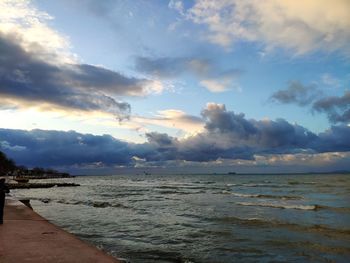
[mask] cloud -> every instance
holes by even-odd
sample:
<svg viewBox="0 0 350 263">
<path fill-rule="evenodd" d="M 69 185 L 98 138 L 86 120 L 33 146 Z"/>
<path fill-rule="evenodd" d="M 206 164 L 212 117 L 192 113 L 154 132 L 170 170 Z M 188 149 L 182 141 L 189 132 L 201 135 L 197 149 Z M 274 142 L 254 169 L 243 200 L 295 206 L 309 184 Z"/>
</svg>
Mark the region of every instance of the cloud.
<svg viewBox="0 0 350 263">
<path fill-rule="evenodd" d="M 2 99 L 17 99 L 31 104 L 36 103 L 45 103 L 60 107 L 88 111 L 104 111 L 120 116 L 130 113 L 130 107 L 129 103 L 117 101 L 114 97 L 125 95 L 145 95 L 145 86 L 149 84 L 147 80 L 126 77 L 119 73 L 103 68 L 91 65 L 81 64 L 53 65 L 41 60 L 36 57 L 36 53 L 30 53 L 23 50 L 19 45 L 15 44 L 18 40 L 17 37 L 0 35 L 0 92 Z"/>
<path fill-rule="evenodd" d="M 298 81 L 291 81 L 288 86 L 286 90 L 280 90 L 272 94 L 270 98 L 270 100 L 281 103 L 282 104 L 296 104 L 300 106 L 304 106 L 309 104 L 314 100 L 321 95 L 321 91 L 315 86 L 314 85 L 306 86 L 301 83 Z"/>
<path fill-rule="evenodd" d="M 151 142 L 166 152 L 167 158 L 175 158 L 179 160 L 194 161 L 200 162 L 217 160 L 218 158 L 249 160 L 254 160 L 256 155 L 277 154 L 317 153 L 337 151 L 341 152 L 350 150 L 349 138 L 350 134 L 350 127 L 346 126 L 335 126 L 324 133 L 318 135 L 297 124 L 291 124 L 282 119 L 273 120 L 249 120 L 245 118 L 244 114 L 237 114 L 226 110 L 225 106 L 221 104 L 209 103 L 206 108 L 202 111 L 202 115 L 206 122 L 204 131 L 193 136 L 180 140 L 167 136 L 165 141 L 164 133 L 157 137 L 153 132 Z"/>
<path fill-rule="evenodd" d="M 318 100 L 313 103 L 312 108 L 314 111 L 326 113 L 328 117 L 329 120 L 333 123 L 350 123 L 350 91 L 345 91 L 344 95 L 339 97 L 335 96 L 324 97 L 324 98 Z"/>
<path fill-rule="evenodd" d="M 230 89 L 234 89 L 238 91 L 241 91 L 241 87 L 236 83 L 235 82 L 236 77 L 237 79 L 237 74 L 235 73 L 225 73 L 227 74 L 223 74 L 219 77 L 215 78 L 204 79 L 200 81 L 200 84 L 207 89 L 212 92 L 217 93 L 226 91 Z"/>
<path fill-rule="evenodd" d="M 208 103 L 205 109 L 203 109 L 201 114 L 205 118 L 206 122 L 205 127 L 207 131 L 215 133 L 217 132 L 220 133 L 233 132 L 240 138 L 246 138 L 257 133 L 256 129 L 252 123 L 245 119 L 244 114 L 236 114 L 233 112 L 228 112 L 224 104 Z"/>
<path fill-rule="evenodd" d="M 26 149 L 26 147 L 15 145 L 10 145 L 10 143 L 6 141 L 0 141 L 0 148 L 5 149 L 7 149 L 13 151 L 22 151 Z"/>
<path fill-rule="evenodd" d="M 204 125 L 204 121 L 202 118 L 192 115 L 187 114 L 180 110 L 170 109 L 162 110 L 157 112 L 157 113 L 154 117 L 150 117 L 132 116 L 129 121 L 143 126 L 146 125 L 156 125 L 175 129 L 179 129 L 183 131 L 187 134 L 195 133 L 199 132 L 203 129 Z"/>
<path fill-rule="evenodd" d="M 350 123 L 350 91 L 345 91 L 343 96 L 327 96 L 316 86 L 306 86 L 301 83 L 297 81 L 292 81 L 289 85 L 286 90 L 281 90 L 277 91 L 271 95 L 270 100 L 284 104 L 296 104 L 300 106 L 310 106 L 313 112 L 325 113 L 331 123 Z"/>
<path fill-rule="evenodd" d="M 317 139 L 317 136 L 303 127 L 296 124 L 291 124 L 283 119 L 278 119 L 274 121 L 270 120 L 250 120 L 246 119 L 243 113 L 237 114 L 231 111 L 227 111 L 225 106 L 221 104 L 209 103 L 206 108 L 201 112 L 206 121 L 206 138 L 213 138 L 223 144 L 216 143 L 217 146 L 234 149 L 237 147 L 241 150 L 242 146 L 246 151 L 246 153 L 253 154 L 259 152 L 265 152 L 284 153 L 289 151 L 293 152 L 309 148 L 309 143 Z M 222 140 L 218 139 L 222 136 Z"/>
<path fill-rule="evenodd" d="M 184 15 L 184 5 L 182 1 L 180 0 L 170 0 L 168 6 L 168 7 L 177 11 L 182 15 Z"/>
<path fill-rule="evenodd" d="M 274 121 L 270 120 L 250 120 L 246 119 L 243 113 L 237 114 L 231 111 L 227 111 L 225 106 L 222 104 L 209 103 L 206 108 L 202 111 L 202 114 L 206 120 L 205 128 L 206 128 L 207 137 L 213 137 L 217 139 L 221 137 L 226 139 L 224 142 L 223 147 L 241 147 L 250 148 L 249 152 L 253 154 L 261 151 L 266 152 L 280 152 L 296 151 L 309 148 L 309 143 L 317 139 L 317 136 L 303 127 L 296 124 L 291 124 L 283 119 L 278 119 Z"/>
<path fill-rule="evenodd" d="M 79 63 L 77 57 L 70 52 L 68 37 L 63 36 L 47 25 L 48 20 L 53 19 L 47 13 L 39 11 L 27 1 L 9 1 L 5 0 L 0 3 L 1 10 L 0 15 L 0 87 L 1 103 L 7 107 L 36 107 L 41 109 L 61 109 L 79 111 L 98 111 L 112 114 L 120 120 L 129 116 L 131 107 L 129 103 L 122 101 L 123 96 L 145 96 L 149 94 L 161 93 L 163 89 L 163 84 L 159 81 L 135 78 L 100 66 Z"/>
<path fill-rule="evenodd" d="M 137 57 L 135 61 L 135 68 L 139 71 L 146 74 L 154 76 L 160 78 L 173 78 L 183 73 L 188 67 L 190 60 L 182 58 L 177 58 L 163 57 L 159 58 L 141 57 Z"/>
<path fill-rule="evenodd" d="M 152 133 L 147 137 L 152 145 L 158 149 L 155 156 L 150 155 L 149 158 L 154 161 L 156 158 L 203 162 L 206 161 L 213 161 L 219 158 L 253 160 L 255 155 L 274 154 L 282 154 L 311 153 L 338 151 L 350 151 L 350 146 L 346 137 L 350 135 L 350 127 L 346 126 L 336 126 L 324 134 L 322 133 L 318 135 L 297 124 L 291 124 L 281 118 L 274 121 L 268 120 L 249 120 L 245 118 L 244 114 L 237 114 L 226 110 L 225 106 L 221 104 L 209 103 L 206 108 L 202 111 L 202 115 L 206 122 L 205 126 L 205 130 L 195 135 L 180 140 L 165 134 Z M 159 151 L 163 154 L 158 155 Z"/>
<path fill-rule="evenodd" d="M 10 34 L 18 36 L 18 40 L 17 44 L 26 52 L 35 52 L 38 59 L 46 60 L 54 64 L 61 63 L 72 63 L 77 61 L 77 57 L 69 51 L 70 45 L 68 37 L 64 36 L 48 26 L 48 22 L 53 19 L 47 12 L 40 11 L 31 5 L 30 1 L 26 0 L 4 0 L 0 2 L 0 35 L 8 35 Z"/>
<path fill-rule="evenodd" d="M 350 145 L 350 127 L 347 125 L 340 125 L 336 126 L 332 126 L 327 130 L 319 134 L 319 139 L 315 145 L 313 147 L 319 152 L 331 152 L 335 151 L 340 152 L 344 152 L 349 151 Z"/>
<path fill-rule="evenodd" d="M 217 1 L 197 0 L 192 8 L 187 10 L 185 17 L 197 24 L 202 24 L 207 26 L 209 31 L 208 38 L 211 42 L 215 43 L 227 48 L 237 41 L 261 42 L 265 44 L 266 49 L 270 49 L 278 47 L 290 50 L 299 55 L 320 50 L 327 52 L 339 51 L 350 56 L 350 49 L 348 44 L 350 41 L 350 21 L 349 17 L 350 9 L 350 2 L 346 0 L 324 1 L 320 2 L 319 0 L 296 1 L 290 0 L 285 1 L 271 0 L 264 1 L 256 0 L 221 0 Z"/>
<path fill-rule="evenodd" d="M 0 148 L 20 164 L 31 166 L 41 165 L 46 166 L 97 166 L 117 166 L 132 167 L 136 165 L 160 167 L 172 162 L 180 163 L 193 162 L 201 163 L 220 162 L 224 160 L 236 160 L 235 163 L 249 163 L 258 165 L 262 159 L 271 161 L 279 155 L 292 160 L 294 155 L 313 155 L 325 153 L 323 156 L 330 156 L 336 152 L 338 157 L 345 153 L 350 152 L 350 127 L 345 125 L 333 126 L 322 133 L 316 134 L 299 125 L 290 123 L 283 119 L 271 120 L 262 120 L 246 119 L 243 113 L 238 114 L 227 110 L 225 106 L 221 104 L 209 103 L 201 113 L 205 123 L 204 129 L 196 134 L 180 139 L 164 133 L 150 132 L 146 134 L 147 142 L 138 144 L 124 142 L 108 135 L 98 136 L 73 132 L 35 130 L 29 131 L 0 129 Z"/>
<path fill-rule="evenodd" d="M 335 77 L 328 73 L 324 73 L 323 75 L 322 73 L 321 79 L 321 83 L 328 86 L 332 88 L 337 88 L 341 86 L 341 81 Z"/>
<path fill-rule="evenodd" d="M 146 136 L 150 144 L 154 144 L 161 147 L 167 147 L 173 145 L 176 140 L 176 139 L 171 137 L 168 135 L 164 133 L 150 132 L 152 133 L 147 133 Z"/>
<path fill-rule="evenodd" d="M 101 67 L 85 64 L 53 64 L 41 59 L 37 57 L 37 53 L 33 48 L 30 52 L 25 50 L 17 43 L 21 43 L 21 37 L 14 35 L 4 35 L 0 34 L 0 92 L 2 101 L 20 100 L 22 106 L 37 104 L 48 104 L 54 107 L 86 111 L 103 111 L 116 115 L 119 119 L 127 116 L 130 112 L 130 104 L 120 101 L 120 96 L 144 96 L 153 92 L 161 92 L 161 87 L 158 82 L 145 79 L 139 79 L 125 76 L 120 73 Z M 36 45 L 37 50 L 41 49 L 41 46 Z"/>
<path fill-rule="evenodd" d="M 154 58 L 148 57 L 137 57 L 135 61 L 135 68 L 140 72 L 155 77 L 163 79 L 171 79 L 181 75 L 190 74 L 199 80 L 200 85 L 212 92 L 223 92 L 230 89 L 240 90 L 237 80 L 242 73 L 242 71 L 238 69 L 225 70 L 216 65 L 210 59 L 196 58 L 183 58 L 175 57 L 177 58 L 167 57 Z"/>
<path fill-rule="evenodd" d="M 280 171 L 287 172 L 312 172 L 310 171 L 318 172 L 323 171 L 328 172 L 333 171 L 348 170 L 349 166 L 348 164 L 350 160 L 350 152 L 327 152 L 325 153 L 308 153 L 286 154 L 278 154 L 260 155 L 256 155 L 254 161 L 250 161 L 242 162 L 241 165 L 244 166 L 256 167 L 254 171 L 259 173 L 266 168 L 272 170 L 273 172 L 280 173 Z"/>
<path fill-rule="evenodd" d="M 101 162 L 105 165 L 113 164 L 118 165 L 128 164 L 131 157 L 131 153 L 127 143 L 117 140 L 112 137 L 107 135 L 101 136 L 97 136 L 86 134 L 82 134 L 72 131 L 67 132 L 59 131 L 31 130 L 33 131 L 0 129 L 0 139 L 7 142 L 8 147 L 0 149 L 6 152 L 20 164 L 31 166 L 66 166 L 78 164 L 84 164 Z M 9 147 L 19 146 L 24 150 L 18 151 L 9 150 Z"/>
</svg>

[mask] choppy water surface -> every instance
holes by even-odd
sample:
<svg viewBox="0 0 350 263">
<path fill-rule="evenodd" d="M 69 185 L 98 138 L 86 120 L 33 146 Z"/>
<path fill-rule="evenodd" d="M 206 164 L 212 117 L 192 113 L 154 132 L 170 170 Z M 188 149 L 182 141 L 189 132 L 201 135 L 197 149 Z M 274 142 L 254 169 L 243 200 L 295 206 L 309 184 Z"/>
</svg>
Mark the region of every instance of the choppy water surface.
<svg viewBox="0 0 350 263">
<path fill-rule="evenodd" d="M 346 175 L 181 175 L 163 175 L 119 176 L 79 177 L 73 181 L 82 185 L 76 188 L 64 188 L 13 190 L 13 196 L 30 198 L 35 211 L 70 232 L 120 258 L 125 258 L 133 262 L 350 262 L 350 176 Z"/>
</svg>

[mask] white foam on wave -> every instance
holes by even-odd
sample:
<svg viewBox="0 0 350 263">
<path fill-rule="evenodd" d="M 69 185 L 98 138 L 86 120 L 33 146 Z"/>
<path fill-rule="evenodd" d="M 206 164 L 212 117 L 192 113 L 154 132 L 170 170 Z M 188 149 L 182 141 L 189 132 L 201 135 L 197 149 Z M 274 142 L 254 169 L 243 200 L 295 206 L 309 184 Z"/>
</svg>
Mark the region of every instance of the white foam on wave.
<svg viewBox="0 0 350 263">
<path fill-rule="evenodd" d="M 230 192 L 231 195 L 238 197 L 254 198 L 260 197 L 260 195 L 258 194 L 246 194 L 240 193 Z"/>
<path fill-rule="evenodd" d="M 254 198 L 271 199 L 280 199 L 284 200 L 289 199 L 302 199 L 302 197 L 296 196 L 286 196 L 278 195 L 260 194 L 248 194 L 233 192 L 225 190 L 221 192 L 224 194 L 228 194 L 237 197 L 250 198 Z"/>
<path fill-rule="evenodd" d="M 289 209 L 308 210 L 315 210 L 317 209 L 316 205 L 291 205 L 287 204 L 269 203 L 260 203 L 242 202 L 235 203 L 243 206 L 255 206 L 268 207 L 284 209 Z"/>
</svg>

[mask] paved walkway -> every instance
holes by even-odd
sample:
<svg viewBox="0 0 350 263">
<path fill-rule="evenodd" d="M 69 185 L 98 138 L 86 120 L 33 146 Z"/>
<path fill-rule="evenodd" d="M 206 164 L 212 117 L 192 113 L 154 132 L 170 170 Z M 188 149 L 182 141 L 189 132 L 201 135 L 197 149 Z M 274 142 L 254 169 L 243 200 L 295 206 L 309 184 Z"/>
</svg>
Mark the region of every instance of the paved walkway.
<svg viewBox="0 0 350 263">
<path fill-rule="evenodd" d="M 0 226 L 0 263 L 64 263 L 115 263 L 120 261 L 104 253 L 93 246 L 82 241 L 75 236 L 65 231 L 50 223 L 44 218 L 40 216 L 18 201 L 7 199 L 4 214 L 4 224 Z"/>
</svg>

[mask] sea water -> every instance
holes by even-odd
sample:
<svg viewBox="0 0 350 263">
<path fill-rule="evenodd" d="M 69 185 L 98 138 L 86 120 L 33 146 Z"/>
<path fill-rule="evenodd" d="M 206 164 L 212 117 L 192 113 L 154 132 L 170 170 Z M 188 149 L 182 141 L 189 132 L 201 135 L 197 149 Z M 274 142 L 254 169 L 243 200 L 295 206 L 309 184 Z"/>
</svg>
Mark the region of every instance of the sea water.
<svg viewBox="0 0 350 263">
<path fill-rule="evenodd" d="M 13 190 L 12 195 L 19 198 L 30 198 L 34 210 L 57 225 L 116 257 L 134 262 L 350 262 L 350 176 L 333 174 L 323 175 L 311 175 L 124 175 L 75 177 L 72 181 L 82 185 L 78 187 L 59 187 L 44 189 Z"/>
</svg>

